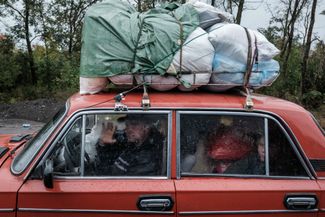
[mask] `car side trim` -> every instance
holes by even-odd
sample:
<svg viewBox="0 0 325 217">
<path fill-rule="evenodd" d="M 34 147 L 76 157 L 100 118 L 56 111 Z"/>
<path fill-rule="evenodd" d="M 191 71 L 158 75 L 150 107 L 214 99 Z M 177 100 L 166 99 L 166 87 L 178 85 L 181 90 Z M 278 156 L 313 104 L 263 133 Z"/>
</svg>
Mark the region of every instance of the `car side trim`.
<svg viewBox="0 0 325 217">
<path fill-rule="evenodd" d="M 149 214 L 168 215 L 172 215 L 175 213 L 172 211 L 149 211 L 129 210 L 107 210 L 87 209 L 57 209 L 37 208 L 19 208 L 18 211 L 23 212 L 40 212 L 59 213 L 98 213 L 121 214 Z"/>
<path fill-rule="evenodd" d="M 55 180 L 135 180 L 133 179 L 142 180 L 149 180 L 147 179 L 154 180 L 168 180 L 169 178 L 165 176 L 82 176 L 84 177 L 79 176 L 73 177 L 75 176 L 54 176 Z"/>
<path fill-rule="evenodd" d="M 9 212 L 14 212 L 15 210 L 16 209 L 8 208 L 0 208 L 0 213 Z"/>
<path fill-rule="evenodd" d="M 317 209 L 313 209 L 311 210 L 254 210 L 228 211 L 188 211 L 178 212 L 179 215 L 227 215 L 234 214 L 232 215 L 239 214 L 266 214 L 285 213 L 314 213 L 320 211 Z"/>
</svg>

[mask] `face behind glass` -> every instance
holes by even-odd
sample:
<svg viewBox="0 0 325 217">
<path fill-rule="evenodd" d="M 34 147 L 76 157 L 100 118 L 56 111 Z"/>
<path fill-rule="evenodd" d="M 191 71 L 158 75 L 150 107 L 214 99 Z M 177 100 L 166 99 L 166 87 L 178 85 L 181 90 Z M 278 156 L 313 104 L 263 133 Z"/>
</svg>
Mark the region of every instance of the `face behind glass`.
<svg viewBox="0 0 325 217">
<path fill-rule="evenodd" d="M 127 121 L 125 130 L 128 140 L 128 142 L 133 143 L 135 143 L 139 145 L 146 139 L 148 134 L 149 128 L 145 123 L 141 122 Z"/>
</svg>

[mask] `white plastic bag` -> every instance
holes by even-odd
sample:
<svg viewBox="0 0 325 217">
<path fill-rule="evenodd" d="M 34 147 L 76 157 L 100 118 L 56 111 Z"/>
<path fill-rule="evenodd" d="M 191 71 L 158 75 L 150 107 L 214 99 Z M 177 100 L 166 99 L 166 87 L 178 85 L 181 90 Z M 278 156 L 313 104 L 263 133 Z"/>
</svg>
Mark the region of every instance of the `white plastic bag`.
<svg viewBox="0 0 325 217">
<path fill-rule="evenodd" d="M 179 50 L 175 55 L 171 65 L 168 70 L 168 73 L 171 74 L 182 71 L 188 72 L 180 75 L 179 81 L 187 83 L 192 87 L 187 87 L 181 84 L 178 88 L 184 91 L 190 91 L 196 88 L 209 82 L 212 70 L 212 63 L 214 56 L 214 49 L 212 45 L 208 39 L 208 34 L 202 28 L 198 27 L 195 31 L 192 32 L 184 43 L 182 50 L 182 69 L 180 63 L 180 57 L 181 53 Z M 190 72 L 199 72 L 195 74 L 187 74 Z"/>
<path fill-rule="evenodd" d="M 98 93 L 105 89 L 108 83 L 108 79 L 106 77 L 88 78 L 84 77 L 80 77 L 80 94 L 93 94 Z"/>
<path fill-rule="evenodd" d="M 214 47 L 216 54 L 231 58 L 234 61 L 244 64 L 246 64 L 247 60 L 248 46 L 248 41 L 246 33 L 244 27 L 237 24 L 216 24 L 209 29 L 209 39 Z M 260 33 L 252 30 L 248 30 L 251 40 L 251 48 L 254 54 L 255 50 L 255 38 L 257 43 L 258 57 L 258 61 L 269 60 L 279 53 L 279 50 L 271 43 Z"/>
<path fill-rule="evenodd" d="M 175 76 L 169 75 L 170 76 L 152 75 L 135 75 L 135 80 L 136 78 L 137 83 L 143 83 L 144 81 L 148 83 L 150 87 L 156 90 L 161 91 L 167 91 L 172 89 L 178 86 L 179 83 Z"/>
<path fill-rule="evenodd" d="M 113 84 L 118 85 L 132 85 L 133 83 L 133 75 L 129 74 L 124 74 L 126 75 L 117 75 L 109 77 L 109 79 Z"/>
</svg>

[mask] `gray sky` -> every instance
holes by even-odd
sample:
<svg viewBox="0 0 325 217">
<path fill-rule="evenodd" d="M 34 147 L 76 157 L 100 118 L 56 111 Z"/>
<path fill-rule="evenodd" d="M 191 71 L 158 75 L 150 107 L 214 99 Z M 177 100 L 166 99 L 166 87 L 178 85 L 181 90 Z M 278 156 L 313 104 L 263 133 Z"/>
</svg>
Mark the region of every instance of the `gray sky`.
<svg viewBox="0 0 325 217">
<path fill-rule="evenodd" d="M 249 9 L 243 12 L 242 23 L 243 26 L 253 29 L 257 29 L 261 27 L 267 27 L 271 16 L 267 6 L 268 3 L 270 9 L 271 8 L 274 12 L 279 4 L 279 0 L 246 0 L 245 6 Z M 325 41 L 325 15 L 320 15 L 321 11 L 325 10 L 325 0 L 318 0 L 318 7 L 316 19 L 313 33 L 317 35 L 320 39 Z M 10 21 L 7 19 L 2 19 L 0 22 L 0 33 L 5 33 L 5 25 L 1 21 L 5 23 L 10 25 Z M 203 2 L 211 0 L 209 0 L 199 0 Z M 303 29 L 301 25 L 298 29 Z"/>
<path fill-rule="evenodd" d="M 251 3 L 246 4 L 246 7 L 253 9 L 257 8 L 255 9 L 257 10 L 245 10 L 243 13 L 242 23 L 241 24 L 246 27 L 253 29 L 256 29 L 262 27 L 267 27 L 271 16 L 269 11 L 268 10 L 267 4 L 269 4 L 271 9 L 275 12 L 275 10 L 279 4 L 279 0 L 246 0 L 249 2 L 253 2 Z M 317 35 L 320 39 L 325 41 L 325 15 L 320 15 L 321 11 L 325 10 L 325 0 L 318 0 L 318 8 L 313 33 Z M 300 26 L 300 29 L 302 29 L 302 26 Z"/>
</svg>

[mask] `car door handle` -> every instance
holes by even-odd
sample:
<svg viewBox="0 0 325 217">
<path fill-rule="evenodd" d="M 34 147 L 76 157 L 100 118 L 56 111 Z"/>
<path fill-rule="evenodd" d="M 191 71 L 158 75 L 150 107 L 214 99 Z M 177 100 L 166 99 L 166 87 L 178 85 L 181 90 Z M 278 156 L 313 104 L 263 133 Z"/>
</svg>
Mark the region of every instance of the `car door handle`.
<svg viewBox="0 0 325 217">
<path fill-rule="evenodd" d="M 302 197 L 296 196 L 288 196 L 285 201 L 285 204 L 288 209 L 295 210 L 306 210 L 315 209 L 317 206 L 317 198 L 314 196 L 300 196 Z"/>
<path fill-rule="evenodd" d="M 160 196 L 162 197 L 157 196 L 153 196 L 151 197 L 143 197 L 139 198 L 138 205 L 139 210 L 148 211 L 168 211 L 172 209 L 173 205 L 173 201 L 171 197 L 167 196 Z"/>
</svg>

